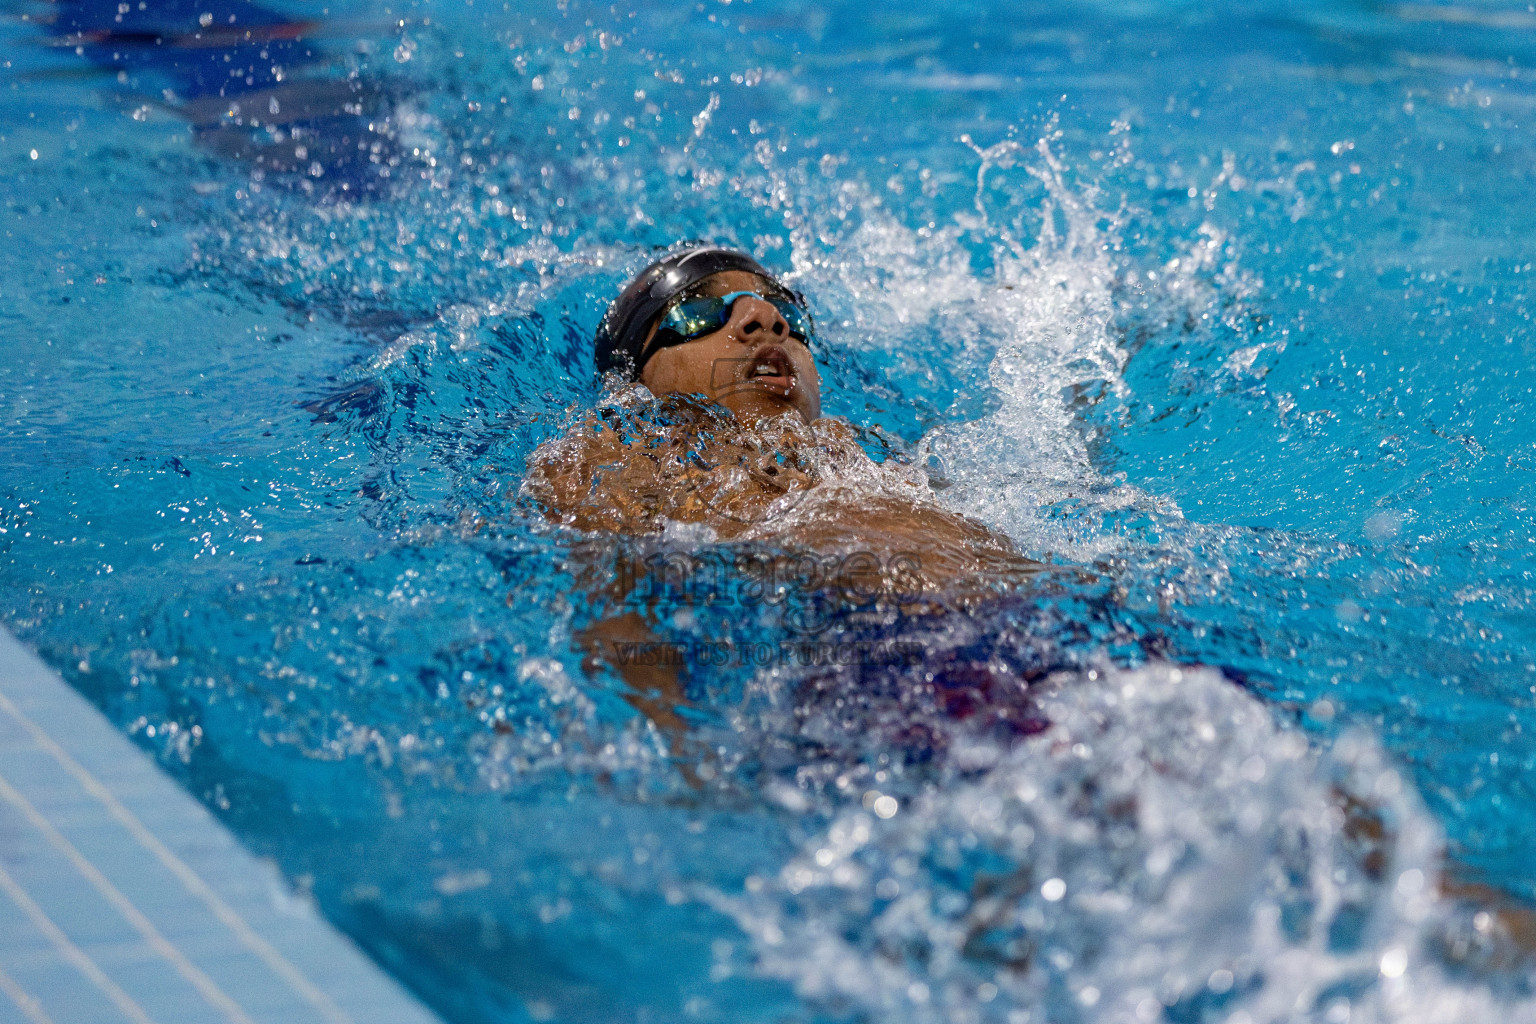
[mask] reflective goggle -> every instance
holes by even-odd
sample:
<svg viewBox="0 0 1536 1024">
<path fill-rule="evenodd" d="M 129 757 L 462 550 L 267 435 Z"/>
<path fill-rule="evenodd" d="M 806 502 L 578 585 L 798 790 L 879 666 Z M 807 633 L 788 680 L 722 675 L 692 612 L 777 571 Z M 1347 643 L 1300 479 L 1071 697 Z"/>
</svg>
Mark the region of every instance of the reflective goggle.
<svg viewBox="0 0 1536 1024">
<path fill-rule="evenodd" d="M 744 290 L 729 293 L 723 296 L 709 296 L 683 300 L 670 307 L 658 322 L 656 333 L 641 360 L 642 365 L 659 349 L 685 343 L 719 330 L 729 321 L 733 304 L 739 298 L 750 296 L 767 302 L 776 308 L 784 319 L 791 335 L 808 344 L 814 335 L 814 327 L 810 315 L 795 298 L 784 294 Z"/>
</svg>

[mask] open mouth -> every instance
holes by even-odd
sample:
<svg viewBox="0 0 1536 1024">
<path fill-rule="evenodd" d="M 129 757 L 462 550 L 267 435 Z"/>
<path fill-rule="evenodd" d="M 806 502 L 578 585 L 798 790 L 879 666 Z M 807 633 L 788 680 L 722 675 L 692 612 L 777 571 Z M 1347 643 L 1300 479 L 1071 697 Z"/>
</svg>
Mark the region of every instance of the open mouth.
<svg viewBox="0 0 1536 1024">
<path fill-rule="evenodd" d="M 788 396 L 795 384 L 795 369 L 787 353 L 776 345 L 769 345 L 758 351 L 746 365 L 745 381 L 755 384 L 782 396 Z"/>
</svg>

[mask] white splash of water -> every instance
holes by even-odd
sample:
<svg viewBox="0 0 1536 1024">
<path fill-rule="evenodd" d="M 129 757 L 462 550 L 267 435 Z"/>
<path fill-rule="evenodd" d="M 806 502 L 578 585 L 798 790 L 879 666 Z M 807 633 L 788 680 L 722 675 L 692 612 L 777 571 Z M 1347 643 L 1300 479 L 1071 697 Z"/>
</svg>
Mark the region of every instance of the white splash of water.
<svg viewBox="0 0 1536 1024">
<path fill-rule="evenodd" d="M 1063 501 L 1086 501 L 1106 509 L 1151 500 L 1138 489 L 1106 479 L 1091 462 L 1084 427 L 1069 408 L 1073 390 L 1099 386 L 1112 396 L 1126 393 L 1121 373 L 1125 357 L 1112 330 L 1117 310 L 1113 288 L 1118 272 L 1110 256 L 1113 226 L 1103 226 L 1089 196 L 1077 193 L 1063 181 L 1064 168 L 1043 138 L 1028 169 L 1047 191 L 1036 244 L 1025 250 L 1006 229 L 999 232 L 994 275 L 976 309 L 1001 340 L 989 370 L 990 383 L 1001 400 L 1000 408 L 980 421 L 938 429 L 924 440 L 923 449 L 943 461 L 954 485 L 943 497 L 951 505 L 1010 533 L 1024 548 L 1088 560 L 1114 543 L 1091 518 L 1070 528 L 1064 518 L 1047 518 L 1052 507 Z M 1026 158 L 1021 146 L 1010 141 L 977 151 L 979 157 L 977 210 L 985 222 L 982 189 L 990 167 L 1010 167 Z M 1156 502 L 1162 511 L 1174 511 L 1171 501 Z"/>
<path fill-rule="evenodd" d="M 953 485 L 940 496 L 945 504 L 1009 533 L 1026 550 L 1088 560 L 1121 542 L 1098 529 L 1097 517 L 1076 519 L 1052 513 L 1061 502 L 1086 502 L 1101 511 L 1139 505 L 1177 514 L 1174 503 L 1106 478 L 1092 463 L 1085 426 L 1071 407 L 1074 395 L 1090 389 L 1114 398 L 1127 394 L 1121 371 L 1126 358 L 1115 332 L 1120 271 L 1112 256 L 1117 222 L 1094 208 L 1094 194 L 1074 190 L 1047 139 L 1030 151 L 1011 139 L 983 149 L 966 139 L 978 153 L 976 216 L 960 215 L 953 224 L 912 229 L 901 222 L 869 191 L 853 182 L 840 182 L 831 201 L 807 210 L 793 207 L 797 184 L 773 165 L 771 149 L 759 154 L 768 178 L 757 184 L 765 205 L 784 208 L 793 250 L 794 278 L 814 288 L 828 307 L 823 319 L 841 327 L 835 342 L 864 348 L 889 346 L 896 359 L 923 359 L 888 339 L 907 337 L 927 324 L 942 333 L 949 347 L 944 357 L 974 364 L 990 356 L 989 384 L 999 404 L 982 420 L 935 429 L 920 443 L 918 455 L 938 466 Z M 1031 246 L 1023 246 L 1010 228 L 990 224 L 983 198 L 988 171 L 1023 166 L 1046 192 Z M 993 250 L 991 273 L 977 274 L 965 238 L 983 237 Z M 1193 260 L 1183 279 L 1198 272 Z"/>
<path fill-rule="evenodd" d="M 1536 1003 L 1497 997 L 1475 979 L 1453 978 L 1433 945 L 1446 926 L 1447 907 L 1437 896 L 1440 837 L 1435 823 L 1370 738 L 1350 734 L 1318 753 L 1298 731 L 1277 724 L 1268 706 L 1209 671 L 1154 665 L 1133 672 L 1105 668 L 1071 681 L 1045 701 L 1054 727 L 1008 752 L 985 744 L 958 752 L 950 777 L 900 806 L 866 801 L 840 814 L 773 877 L 742 893 L 710 897 L 752 938 L 760 971 L 792 982 L 805 999 L 891 1022 L 1158 1021 L 1377 1021 L 1398 1024 L 1458 1020 L 1536 1021 Z"/>
</svg>

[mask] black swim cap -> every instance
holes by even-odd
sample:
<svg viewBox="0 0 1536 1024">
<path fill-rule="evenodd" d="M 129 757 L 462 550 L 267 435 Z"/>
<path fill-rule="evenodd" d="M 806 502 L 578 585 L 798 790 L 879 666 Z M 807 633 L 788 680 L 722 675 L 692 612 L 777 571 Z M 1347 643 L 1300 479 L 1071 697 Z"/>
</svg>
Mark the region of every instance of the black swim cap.
<svg viewBox="0 0 1536 1024">
<path fill-rule="evenodd" d="M 734 270 L 745 271 L 776 282 L 774 276 L 747 254 L 723 247 L 696 243 L 678 250 L 653 263 L 635 277 L 610 306 L 598 328 L 595 338 L 595 363 L 599 376 L 615 369 L 623 370 L 633 380 L 638 380 L 643 366 L 640 359 L 649 326 L 681 292 L 714 274 Z"/>
</svg>

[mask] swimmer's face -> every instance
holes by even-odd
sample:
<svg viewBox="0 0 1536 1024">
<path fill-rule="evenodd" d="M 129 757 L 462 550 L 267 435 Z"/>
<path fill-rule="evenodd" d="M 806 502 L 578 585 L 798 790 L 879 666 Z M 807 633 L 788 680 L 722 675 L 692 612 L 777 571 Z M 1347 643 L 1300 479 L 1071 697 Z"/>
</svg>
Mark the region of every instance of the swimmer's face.
<svg viewBox="0 0 1536 1024">
<path fill-rule="evenodd" d="M 639 380 L 655 395 L 699 393 L 727 408 L 738 417 L 749 420 L 777 416 L 793 410 L 808 423 L 820 416 L 819 376 L 806 343 L 791 335 L 788 324 L 775 306 L 750 294 L 734 300 L 726 323 L 715 332 L 657 351 L 645 365 Z M 755 274 L 743 271 L 724 271 L 705 279 L 689 293 L 694 297 L 725 296 L 735 291 L 770 291 L 771 285 Z M 653 324 L 645 337 L 648 345 L 657 328 Z"/>
</svg>

